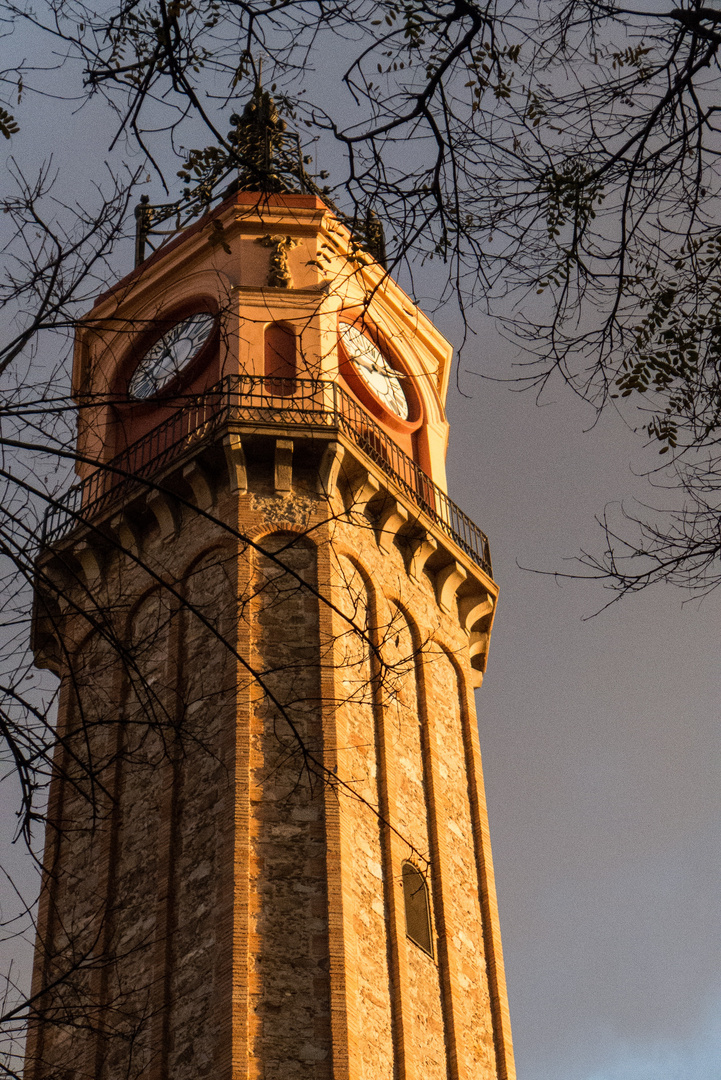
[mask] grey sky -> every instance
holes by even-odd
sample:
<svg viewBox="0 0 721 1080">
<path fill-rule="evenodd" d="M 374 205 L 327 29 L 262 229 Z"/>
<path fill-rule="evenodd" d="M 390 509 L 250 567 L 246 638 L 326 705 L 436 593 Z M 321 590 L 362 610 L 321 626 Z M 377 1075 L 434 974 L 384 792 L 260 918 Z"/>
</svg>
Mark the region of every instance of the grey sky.
<svg viewBox="0 0 721 1080">
<path fill-rule="evenodd" d="M 719 906 L 721 838 L 719 766 L 721 679 L 718 661 L 719 597 L 683 605 L 684 595 L 668 587 L 628 599 L 588 621 L 582 621 L 611 597 L 597 584 L 556 581 L 520 570 L 515 563 L 547 569 L 574 569 L 563 557 L 602 546 L 594 516 L 606 503 L 632 495 L 651 501 L 645 484 L 632 474 L 628 462 L 642 460 L 635 437 L 611 416 L 586 433 L 593 417 L 557 388 L 555 402 L 537 409 L 531 395 L 513 394 L 499 384 L 465 378 L 473 400 L 454 395 L 449 409 L 453 430 L 448 468 L 453 496 L 490 535 L 495 576 L 502 587 L 486 678 L 477 700 L 517 1063 L 521 1080 L 715 1080 L 721 1069 Z M 467 367 L 493 366 L 510 351 L 488 328 L 467 358 Z"/>
</svg>

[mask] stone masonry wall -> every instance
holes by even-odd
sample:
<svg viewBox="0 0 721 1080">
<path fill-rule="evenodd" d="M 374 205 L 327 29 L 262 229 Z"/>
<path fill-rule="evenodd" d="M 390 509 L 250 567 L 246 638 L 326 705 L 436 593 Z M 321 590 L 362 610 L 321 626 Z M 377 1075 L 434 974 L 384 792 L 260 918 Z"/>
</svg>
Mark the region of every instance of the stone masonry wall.
<svg viewBox="0 0 721 1080">
<path fill-rule="evenodd" d="M 336 714 L 338 744 L 342 749 L 340 770 L 348 786 L 338 793 L 342 809 L 347 818 L 347 831 L 352 840 L 349 863 L 345 868 L 351 907 L 346 922 L 346 930 L 351 940 L 350 951 L 357 974 L 357 1023 L 362 1036 L 358 1046 L 358 1080 L 394 1076 L 395 1058 L 393 1039 L 393 998 L 389 965 L 389 932 L 386 897 L 388 889 L 384 860 L 378 777 L 379 772 L 375 710 L 369 643 L 365 636 L 369 630 L 367 585 L 351 560 L 341 555 L 336 561 L 337 583 L 333 597 L 347 621 L 338 620 L 335 638 L 329 645 L 338 675 L 339 697 Z"/>
<path fill-rule="evenodd" d="M 227 855 L 232 826 L 234 793 L 229 749 L 235 720 L 236 664 L 227 642 L 235 644 L 235 548 L 219 547 L 201 557 L 186 575 L 184 593 L 191 607 L 181 610 L 182 641 L 178 677 L 180 696 L 177 723 L 179 738 L 173 759 L 174 787 L 171 816 L 170 908 L 168 930 L 168 1014 L 162 1040 L 167 1049 L 167 1072 L 175 1080 L 195 1080 L 216 1076 L 221 1017 L 228 1004 L 222 1000 L 219 974 L 223 961 L 223 921 L 228 905 L 224 900 L 233 888 Z"/>
<path fill-rule="evenodd" d="M 81 960 L 80 974 L 62 980 L 40 1003 L 52 1020 L 61 1009 L 69 1022 L 31 1025 L 26 1073 L 28 1080 L 123 1080 L 200 1077 L 214 1071 L 223 1007 L 229 1015 L 229 1001 L 221 1002 L 216 974 L 224 896 L 232 897 L 232 874 L 222 870 L 233 827 L 232 736 L 235 721 L 236 547 L 229 561 L 218 547 L 197 561 L 197 555 L 224 538 L 222 530 L 204 527 L 191 510 L 179 538 L 170 544 L 157 531 L 146 536 L 141 566 L 129 554 L 113 553 L 109 572 L 87 591 L 79 589 L 75 602 L 89 613 L 65 620 L 68 663 L 59 723 L 71 729 L 82 721 L 82 734 L 74 747 L 76 772 L 92 772 L 96 788 L 92 802 L 77 792 L 72 768 L 60 767 L 51 792 L 51 822 L 60 826 L 41 898 L 41 930 L 36 961 L 35 985 L 48 985 L 59 971 Z M 81 641 L 87 622 L 98 623 L 102 612 L 102 630 Z"/>
<path fill-rule="evenodd" d="M 159 1047 L 154 1043 L 152 1019 L 156 1008 L 160 976 L 155 967 L 157 898 L 163 883 L 162 823 L 161 818 L 166 761 L 162 732 L 168 730 L 174 704 L 168 678 L 172 607 L 164 590 L 153 589 L 137 606 L 129 623 L 127 664 L 117 657 L 118 679 L 123 685 L 118 767 L 114 794 L 117 800 L 108 859 L 109 893 L 105 986 L 104 1037 L 99 1044 L 99 1068 L 102 1076 L 114 1079 L 125 1068 L 131 1077 L 146 1075 L 156 1063 Z"/>
<path fill-rule="evenodd" d="M 438 765 L 438 797 L 441 805 L 447 836 L 447 852 L 445 870 L 447 892 L 452 904 L 447 916 L 448 945 L 455 955 L 459 992 L 456 1002 L 455 1019 L 460 1058 L 468 1076 L 492 1076 L 495 1066 L 490 1004 L 483 943 L 483 930 L 479 898 L 479 873 L 476 865 L 466 759 L 461 719 L 462 690 L 456 669 L 445 652 L 435 645 L 429 649 L 425 666 L 429 691 L 428 697 L 435 713 L 435 749 Z"/>
<path fill-rule="evenodd" d="M 432 895 L 433 876 L 437 871 L 432 854 L 429 834 L 427 788 L 416 672 L 420 642 L 416 644 L 404 611 L 395 604 L 389 604 L 390 621 L 384 631 L 384 658 L 388 666 L 385 689 L 388 734 L 391 751 L 390 767 L 394 768 L 397 778 L 396 827 L 408 844 L 404 858 L 411 862 L 424 874 Z M 408 1014 L 409 1038 L 413 1045 L 416 1066 L 428 1080 L 443 1080 L 447 1075 L 446 1040 L 436 942 L 432 958 L 407 937 L 409 1013 Z M 401 867 L 395 866 L 394 876 L 400 876 Z"/>
<path fill-rule="evenodd" d="M 99 633 L 86 633 L 75 647 L 75 683 L 62 686 L 55 773 L 64 779 L 53 781 L 48 808 L 52 825 L 46 831 L 45 865 L 47 869 L 46 886 L 41 897 L 39 936 L 33 987 L 35 992 L 43 985 L 55 986 L 54 993 L 36 1002 L 35 1023 L 29 1032 L 26 1076 L 30 1080 L 89 1080 L 96 1075 L 96 1030 L 100 1021 L 102 967 L 94 960 L 102 952 L 109 925 L 106 864 L 98 860 L 95 840 L 109 829 L 112 811 L 106 798 L 98 797 L 98 780 L 107 782 L 113 771 L 114 733 L 109 733 L 103 722 L 114 701 L 115 652 Z M 89 754 L 97 764 L 97 775 L 92 776 L 86 767 Z"/>
<path fill-rule="evenodd" d="M 153 525 L 143 538 L 142 561 L 112 551 L 95 595 L 113 627 L 113 641 L 67 630 L 75 649 L 73 695 L 65 691 L 62 724 L 97 716 L 94 753 L 109 793 L 96 822 L 71 784 L 56 779 L 50 801 L 63 829 L 47 847 L 54 874 L 47 877 L 35 985 L 46 984 L 73 950 L 91 947 L 98 962 L 53 996 L 55 1010 L 81 1004 L 91 1021 L 80 1034 L 70 1023 L 39 1024 L 31 1035 L 27 1080 L 380 1080 L 508 1080 L 497 1058 L 498 1003 L 494 1004 L 488 943 L 498 931 L 489 922 L 486 819 L 474 792 L 482 790 L 468 678 L 468 640 L 455 613 L 440 610 L 431 573 L 412 578 L 404 545 L 383 544 L 368 516 L 347 511 L 337 490 L 329 501 L 298 483 L 292 493 L 274 494 L 272 471 L 264 464 L 249 495 L 233 493 L 220 481 L 211 520 L 185 507 L 174 535 Z M 407 859 L 425 875 L 431 899 L 433 956 L 407 937 L 401 867 Z"/>
<path fill-rule="evenodd" d="M 278 553 L 279 563 L 265 555 L 256 555 L 252 610 L 253 664 L 259 680 L 253 687 L 251 782 L 250 944 L 251 984 L 251 1045 L 252 1075 L 269 1080 L 296 1080 L 331 1077 L 330 1011 L 328 973 L 328 921 L 324 832 L 324 776 L 319 766 L 323 755 L 320 712 L 318 600 L 303 584 L 316 585 L 316 553 L 314 545 L 297 536 L 282 534 L 263 539 L 264 550 Z M 298 577 L 284 571 L 287 565 Z"/>
<path fill-rule="evenodd" d="M 424 1075 L 453 1080 L 492 1080 L 501 1075 L 496 1055 L 493 1008 L 490 998 L 480 901 L 483 870 L 477 859 L 485 841 L 475 825 L 479 811 L 471 805 L 470 773 L 478 764 L 465 739 L 477 740 L 475 717 L 463 671 L 469 671 L 468 640 L 454 615 L 440 611 L 431 575 L 413 579 L 408 572 L 405 552 L 395 544 L 380 549 L 376 534 L 365 515 L 344 515 L 336 503 L 330 541 L 341 565 L 344 554 L 372 586 L 369 621 L 377 645 L 376 673 L 370 688 L 376 715 L 376 753 L 358 727 L 361 712 L 358 689 L 346 671 L 341 680 L 342 692 L 359 702 L 352 707 L 356 725 L 344 724 L 341 732 L 354 754 L 339 754 L 339 775 L 351 785 L 361 786 L 380 823 L 385 872 L 381 878 L 375 852 L 357 823 L 362 813 L 340 788 L 340 813 L 348 818 L 350 864 L 341 871 L 367 890 L 367 899 L 354 901 L 352 917 L 345 918 L 348 941 L 355 930 L 359 963 L 356 996 L 349 1004 L 351 1057 L 350 1078 L 366 1076 L 372 1049 L 386 1045 L 388 1017 L 383 1005 L 384 974 L 365 981 L 372 968 L 363 947 L 378 965 L 385 941 L 387 950 L 388 998 L 392 1020 L 395 1075 L 406 1080 Z M 401 869 L 408 858 L 425 874 L 432 901 L 434 956 L 430 956 L 406 936 Z M 379 916 L 382 906 L 385 935 L 357 915 L 368 907 Z M 348 644 L 339 647 L 336 662 L 342 672 L 348 660 Z M 350 579 L 349 571 L 336 575 L 336 593 L 340 595 Z"/>
</svg>

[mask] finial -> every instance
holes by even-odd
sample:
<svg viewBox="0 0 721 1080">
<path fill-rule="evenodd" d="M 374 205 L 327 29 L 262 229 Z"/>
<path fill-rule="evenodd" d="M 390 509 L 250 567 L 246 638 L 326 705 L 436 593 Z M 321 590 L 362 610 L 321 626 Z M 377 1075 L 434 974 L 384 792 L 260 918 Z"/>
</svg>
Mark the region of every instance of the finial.
<svg viewBox="0 0 721 1080">
<path fill-rule="evenodd" d="M 343 213 L 334 205 L 327 187 L 322 187 L 304 170 L 311 157 L 304 158 L 298 133 L 289 130 L 271 93 L 262 87 L 262 62 L 259 61 L 254 89 L 241 114 L 235 113 L 230 117 L 231 126 L 224 145 L 191 150 L 177 175 L 187 184 L 176 203 L 151 207 L 145 195 L 136 209 L 136 266 L 144 260 L 148 246 L 155 250 L 151 237 L 173 235 L 194 218 L 207 211 L 216 199 L 225 198 L 239 191 L 263 194 L 302 193 L 318 196 L 350 228 L 355 244 L 365 250 L 385 268 L 385 247 L 382 224 L 372 210 L 351 216 Z M 287 267 L 278 265 L 275 284 L 282 284 Z M 175 217 L 175 228 L 162 230 L 158 226 Z M 223 186 L 234 173 L 236 178 L 227 186 Z M 318 179 L 325 179 L 328 174 L 321 172 Z"/>
<path fill-rule="evenodd" d="M 287 125 L 281 117 L 272 96 L 257 83 L 251 99 L 247 102 L 241 115 L 234 114 L 231 118 L 232 127 L 227 139 L 236 152 L 241 163 L 236 184 L 232 186 L 237 190 L 261 191 L 266 193 L 298 190 L 301 179 L 299 165 L 302 166 L 297 139 L 287 135 Z"/>
</svg>

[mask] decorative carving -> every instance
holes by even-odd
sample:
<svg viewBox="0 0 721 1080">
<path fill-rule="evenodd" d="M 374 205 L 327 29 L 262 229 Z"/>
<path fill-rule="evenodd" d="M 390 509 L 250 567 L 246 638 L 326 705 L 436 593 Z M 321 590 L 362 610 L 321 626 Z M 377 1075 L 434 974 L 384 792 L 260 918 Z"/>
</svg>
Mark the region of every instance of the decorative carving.
<svg viewBox="0 0 721 1080">
<path fill-rule="evenodd" d="M 180 523 L 180 517 L 177 503 L 171 494 L 160 489 L 150 491 L 146 497 L 146 506 L 151 511 L 157 522 L 160 529 L 161 542 L 166 543 L 175 538 L 178 532 Z"/>
<path fill-rule="evenodd" d="M 245 455 L 240 435 L 231 431 L 223 440 L 223 444 L 229 476 L 230 490 L 241 494 L 247 493 L 247 467 Z"/>
<path fill-rule="evenodd" d="M 493 600 L 486 590 L 476 584 L 474 592 L 459 599 L 459 612 L 461 624 L 464 630 L 470 633 L 479 621 L 489 615 L 493 610 Z"/>
<path fill-rule="evenodd" d="M 293 439 L 276 439 L 275 447 L 274 485 L 276 494 L 286 494 L 292 490 L 292 469 Z"/>
<path fill-rule="evenodd" d="M 203 511 L 208 510 L 213 502 L 213 490 L 207 472 L 196 459 L 185 465 L 182 472 L 184 478 L 192 490 L 196 506 Z"/>
<path fill-rule="evenodd" d="M 436 592 L 437 600 L 441 610 L 449 614 L 453 614 L 455 595 L 459 586 L 467 579 L 467 573 L 464 567 L 458 562 L 454 560 L 448 565 L 439 570 L 436 575 Z"/>
<path fill-rule="evenodd" d="M 140 535 L 133 522 L 129 517 L 126 512 L 122 511 L 112 517 L 109 525 L 116 535 L 121 551 L 129 554 L 135 558 L 139 557 L 141 549 L 141 542 Z"/>
<path fill-rule="evenodd" d="M 258 85 L 240 116 L 235 114 L 230 118 L 233 127 L 228 136 L 240 166 L 237 181 L 231 185 L 228 193 L 234 190 L 258 191 L 266 193 L 304 190 L 304 177 L 303 163 L 298 136 L 288 134 L 286 122 L 281 118 L 272 96 Z"/>
<path fill-rule="evenodd" d="M 318 479 L 318 493 L 330 498 L 335 488 L 345 452 L 343 445 L 335 440 L 327 444 L 321 461 Z"/>
<path fill-rule="evenodd" d="M 102 566 L 100 553 L 96 547 L 86 541 L 84 541 L 75 546 L 74 553 L 76 558 L 82 569 L 86 584 L 87 589 L 93 589 L 102 578 Z"/>
<path fill-rule="evenodd" d="M 408 521 L 408 512 L 396 499 L 391 496 L 386 506 L 381 512 L 377 522 L 378 532 L 378 544 L 381 551 L 388 554 L 392 548 L 394 540 L 398 532 Z"/>
<path fill-rule="evenodd" d="M 265 236 L 258 238 L 256 242 L 271 249 L 271 256 L 267 284 L 272 287 L 292 288 L 292 281 L 288 261 L 288 252 L 294 247 L 298 245 L 298 241 L 289 236 L 275 235 L 266 234 Z"/>
<path fill-rule="evenodd" d="M 380 492 L 380 485 L 374 476 L 365 469 L 350 481 L 348 485 L 349 491 L 349 499 L 348 512 L 364 515 L 367 504 Z"/>
<path fill-rule="evenodd" d="M 438 541 L 429 533 L 424 531 L 422 536 L 410 539 L 410 557 L 408 563 L 408 571 L 411 577 L 416 581 L 420 581 L 422 576 L 423 570 L 429 558 L 437 552 L 438 548 Z"/>
</svg>

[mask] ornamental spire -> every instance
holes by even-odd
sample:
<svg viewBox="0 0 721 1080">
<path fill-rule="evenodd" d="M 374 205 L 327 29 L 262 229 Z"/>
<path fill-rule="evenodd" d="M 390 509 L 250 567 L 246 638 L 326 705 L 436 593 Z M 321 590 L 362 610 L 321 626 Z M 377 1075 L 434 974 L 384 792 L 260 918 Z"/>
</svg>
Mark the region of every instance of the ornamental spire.
<svg viewBox="0 0 721 1080">
<path fill-rule="evenodd" d="M 155 206 L 144 195 L 136 209 L 136 267 L 147 257 L 147 248 L 155 250 L 154 237 L 171 237 L 208 209 L 214 201 L 240 191 L 257 192 L 262 195 L 290 193 L 302 193 L 319 196 L 350 229 L 355 245 L 370 253 L 381 265 L 385 266 L 385 244 L 381 222 L 370 207 L 363 213 L 343 214 L 331 201 L 327 187 L 321 188 L 304 168 L 312 159 L 304 157 L 298 133 L 289 130 L 272 95 L 258 81 L 241 114 L 233 114 L 230 119 L 231 127 L 221 145 L 190 150 L 178 175 L 186 184 L 181 198 L 174 203 Z M 159 227 L 174 218 L 174 224 L 169 228 Z M 325 179 L 328 174 L 320 173 L 319 179 Z"/>
<path fill-rule="evenodd" d="M 316 193 L 317 189 L 305 172 L 305 164 L 298 135 L 287 131 L 287 125 L 280 115 L 273 97 L 258 84 L 241 115 L 234 114 L 231 118 L 232 127 L 227 137 L 239 163 L 238 177 L 228 191 L 258 191 L 266 194 L 302 191 Z"/>
</svg>

